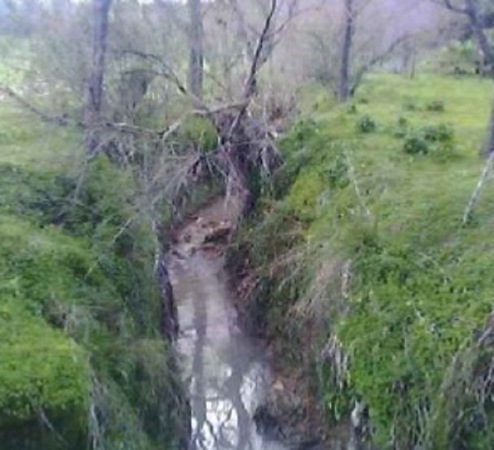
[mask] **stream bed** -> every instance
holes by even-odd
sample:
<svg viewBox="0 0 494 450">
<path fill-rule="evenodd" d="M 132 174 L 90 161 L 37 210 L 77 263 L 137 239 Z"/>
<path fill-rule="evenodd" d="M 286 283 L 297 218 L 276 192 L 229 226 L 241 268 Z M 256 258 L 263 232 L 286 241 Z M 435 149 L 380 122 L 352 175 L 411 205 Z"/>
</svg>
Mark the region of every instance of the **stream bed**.
<svg viewBox="0 0 494 450">
<path fill-rule="evenodd" d="M 259 435 L 252 417 L 257 407 L 263 402 L 270 385 L 270 369 L 265 357 L 264 345 L 246 335 L 237 325 L 236 315 L 224 268 L 224 259 L 221 253 L 237 214 L 233 206 L 227 207 L 223 201 L 218 201 L 203 210 L 182 229 L 170 254 L 170 272 L 180 323 L 180 333 L 177 343 L 183 370 L 189 389 L 192 418 L 191 450 L 221 450 L 226 449 L 249 450 L 283 450 L 288 448 L 279 442 L 269 441 Z"/>
</svg>

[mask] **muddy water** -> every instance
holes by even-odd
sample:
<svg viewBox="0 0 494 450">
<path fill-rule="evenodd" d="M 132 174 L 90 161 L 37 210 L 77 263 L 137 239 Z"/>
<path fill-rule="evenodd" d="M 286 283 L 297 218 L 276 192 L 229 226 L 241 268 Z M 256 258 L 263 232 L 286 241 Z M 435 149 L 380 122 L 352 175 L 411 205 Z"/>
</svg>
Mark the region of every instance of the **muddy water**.
<svg viewBox="0 0 494 450">
<path fill-rule="evenodd" d="M 235 208 L 226 206 L 222 200 L 198 213 L 198 217 L 182 230 L 170 258 L 170 273 L 178 309 L 181 333 L 177 345 L 182 358 L 183 369 L 189 385 L 192 414 L 192 427 L 191 450 L 220 450 L 227 449 L 250 450 L 282 450 L 286 448 L 281 443 L 265 441 L 257 432 L 252 417 L 256 408 L 265 397 L 270 381 L 270 373 L 261 343 L 250 339 L 236 325 L 235 311 L 232 305 L 232 293 L 228 290 L 221 247 L 216 244 L 204 244 L 205 237 L 214 229 L 235 221 L 237 215 Z"/>
</svg>

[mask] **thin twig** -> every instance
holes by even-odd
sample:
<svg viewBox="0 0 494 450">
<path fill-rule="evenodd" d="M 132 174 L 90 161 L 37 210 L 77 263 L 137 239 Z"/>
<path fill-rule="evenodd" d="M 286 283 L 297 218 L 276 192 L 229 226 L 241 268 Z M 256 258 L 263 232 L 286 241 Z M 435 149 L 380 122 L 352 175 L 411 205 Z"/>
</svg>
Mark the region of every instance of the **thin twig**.
<svg viewBox="0 0 494 450">
<path fill-rule="evenodd" d="M 4 85 L 0 85 L 0 92 L 7 96 L 9 98 L 13 100 L 25 109 L 31 113 L 41 118 L 42 121 L 49 123 L 53 123 L 62 126 L 72 126 L 83 127 L 82 122 L 75 120 L 65 116 L 55 116 L 48 113 L 40 109 L 26 100 L 10 88 Z"/>
<path fill-rule="evenodd" d="M 347 161 L 348 167 L 348 171 L 349 177 L 354 187 L 354 190 L 358 200 L 366 216 L 370 217 L 371 215 L 370 210 L 366 204 L 363 196 L 357 179 L 355 174 L 355 170 L 350 159 L 350 157 L 346 151 L 345 156 Z"/>
<path fill-rule="evenodd" d="M 476 187 L 468 203 L 463 216 L 463 224 L 465 225 L 471 217 L 473 211 L 480 197 L 481 192 L 484 185 L 492 169 L 494 162 L 494 152 L 491 152 L 482 171 L 481 175 L 479 179 Z"/>
</svg>

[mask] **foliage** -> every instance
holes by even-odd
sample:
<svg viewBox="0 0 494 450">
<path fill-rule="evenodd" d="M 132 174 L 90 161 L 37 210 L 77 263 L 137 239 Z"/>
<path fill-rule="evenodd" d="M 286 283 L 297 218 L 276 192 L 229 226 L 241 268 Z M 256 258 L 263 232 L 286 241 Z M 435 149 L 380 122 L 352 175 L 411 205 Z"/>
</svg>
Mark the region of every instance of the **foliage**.
<svg viewBox="0 0 494 450">
<path fill-rule="evenodd" d="M 181 144 L 186 146 L 188 145 L 192 145 L 204 152 L 208 152 L 216 149 L 218 145 L 218 135 L 211 122 L 203 118 L 198 117 L 196 118 L 191 118 L 182 126 L 178 132 L 177 141 Z"/>
<path fill-rule="evenodd" d="M 7 280 L 1 290 L 1 350 L 3 363 L 0 373 L 0 405 L 3 413 L 0 419 L 0 429 L 14 425 L 20 421 L 32 419 L 42 412 L 51 420 L 75 413 L 80 414 L 87 408 L 89 389 L 87 355 L 77 344 L 65 337 L 61 331 L 48 327 L 39 315 L 20 305 L 18 280 Z"/>
<path fill-rule="evenodd" d="M 440 100 L 434 100 L 432 101 L 426 105 L 426 110 L 430 112 L 444 112 L 445 108 L 445 104 L 444 101 Z"/>
<path fill-rule="evenodd" d="M 174 367 L 173 356 L 162 339 L 159 328 L 160 305 L 154 277 L 154 241 L 149 220 L 137 200 L 135 181 L 130 171 L 116 167 L 102 156 L 83 166 L 77 133 L 70 131 L 57 133 L 36 123 L 27 128 L 17 128 L 17 116 L 28 122 L 25 117 L 5 108 L 0 113 L 6 120 L 0 150 L 0 173 L 3 181 L 0 190 L 0 294 L 1 352 L 4 357 L 0 372 L 0 438 L 4 449 L 31 449 L 84 448 L 92 441 L 91 448 L 161 448 L 168 443 L 172 448 L 184 408 L 181 402 L 181 386 Z M 36 152 L 40 134 L 45 136 L 44 146 L 50 147 L 50 155 L 58 155 L 57 160 Z M 76 152 L 70 159 L 66 158 L 67 150 Z M 14 158 L 10 153 L 14 145 L 17 150 Z"/>
<path fill-rule="evenodd" d="M 407 97 L 404 101 L 403 104 L 403 109 L 406 111 L 415 111 L 418 109 L 416 104 L 412 99 Z"/>
<path fill-rule="evenodd" d="M 360 117 L 357 123 L 357 129 L 362 133 L 371 133 L 375 131 L 377 127 L 376 123 L 371 116 L 367 115 Z"/>
<path fill-rule="evenodd" d="M 427 68 L 435 73 L 438 73 L 446 75 L 471 75 L 475 73 L 475 68 L 478 61 L 478 56 L 475 43 L 471 40 L 467 40 L 463 42 L 454 41 L 434 54 L 432 56 L 425 64 Z"/>
<path fill-rule="evenodd" d="M 268 279 L 276 286 L 282 286 L 303 268 L 304 277 L 298 280 L 281 303 L 271 303 L 270 315 L 280 317 L 279 324 L 306 303 L 321 321 L 318 330 L 312 329 L 312 345 L 320 348 L 314 359 L 325 409 L 337 419 L 347 412 L 353 398 L 363 399 L 368 407 L 377 448 L 486 448 L 493 425 L 490 375 L 491 347 L 477 349 L 477 341 L 491 312 L 493 289 L 487 274 L 494 261 L 494 247 L 489 244 L 490 226 L 494 213 L 492 198 L 487 193 L 478 204 L 474 220 L 465 228 L 460 227 L 462 215 L 483 163 L 477 156 L 477 149 L 481 146 L 489 113 L 489 84 L 478 80 L 423 76 L 411 81 L 396 76 L 381 75 L 369 78 L 358 93 L 371 101 L 358 107 L 382 124 L 373 134 L 363 136 L 355 131 L 354 123 L 342 107 L 311 114 L 315 131 L 299 143 L 291 133 L 282 143 L 289 166 L 299 157 L 297 149 L 304 149 L 305 159 L 281 200 L 281 210 L 290 211 L 291 223 L 306 238 L 297 251 L 291 246 L 272 255 L 266 252 L 273 238 L 273 234 L 256 253 L 280 261 L 288 261 L 285 274 L 271 273 Z M 398 150 L 412 138 L 421 140 L 422 153 L 450 155 L 453 147 L 459 158 L 442 158 L 439 167 L 436 158 L 412 158 Z M 336 336 L 349 359 L 349 366 L 336 377 L 334 370 L 342 360 L 327 356 L 327 335 Z M 442 123 L 437 122 L 436 113 L 425 108 L 408 110 L 405 120 L 397 120 L 411 95 L 415 105 L 428 105 L 440 96 L 449 105 L 441 115 Z M 259 237 L 271 216 L 267 211 L 252 228 L 252 233 Z M 346 287 L 340 274 L 348 272 L 351 282 Z"/>
<path fill-rule="evenodd" d="M 426 154 L 429 152 L 428 144 L 425 138 L 419 134 L 411 134 L 405 138 L 403 148 L 404 152 L 411 155 Z"/>
<path fill-rule="evenodd" d="M 416 130 L 409 131 L 408 135 L 405 138 L 403 148 L 404 152 L 411 155 L 427 154 L 431 153 L 444 158 L 450 156 L 453 149 L 454 141 L 454 133 L 452 128 L 444 124 L 440 124 L 438 125 L 433 125 L 425 126 Z"/>
</svg>

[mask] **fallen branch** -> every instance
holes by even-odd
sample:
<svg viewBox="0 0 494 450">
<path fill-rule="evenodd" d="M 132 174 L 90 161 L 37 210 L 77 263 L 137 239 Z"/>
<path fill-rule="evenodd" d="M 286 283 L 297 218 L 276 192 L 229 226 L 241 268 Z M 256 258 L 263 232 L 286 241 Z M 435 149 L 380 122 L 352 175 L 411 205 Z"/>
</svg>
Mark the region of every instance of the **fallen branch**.
<svg viewBox="0 0 494 450">
<path fill-rule="evenodd" d="M 463 225 L 465 225 L 471 217 L 473 211 L 480 197 L 481 192 L 484 185 L 491 171 L 494 164 L 494 152 L 490 152 L 489 156 L 483 169 L 481 175 L 479 179 L 476 187 L 468 203 L 463 216 Z"/>
<path fill-rule="evenodd" d="M 355 193 L 358 200 L 363 211 L 367 217 L 371 216 L 370 210 L 365 202 L 365 200 L 361 190 L 356 176 L 354 167 L 351 161 L 349 154 L 345 151 L 345 157 L 347 162 L 348 168 L 348 174 L 354 188 Z"/>
</svg>

